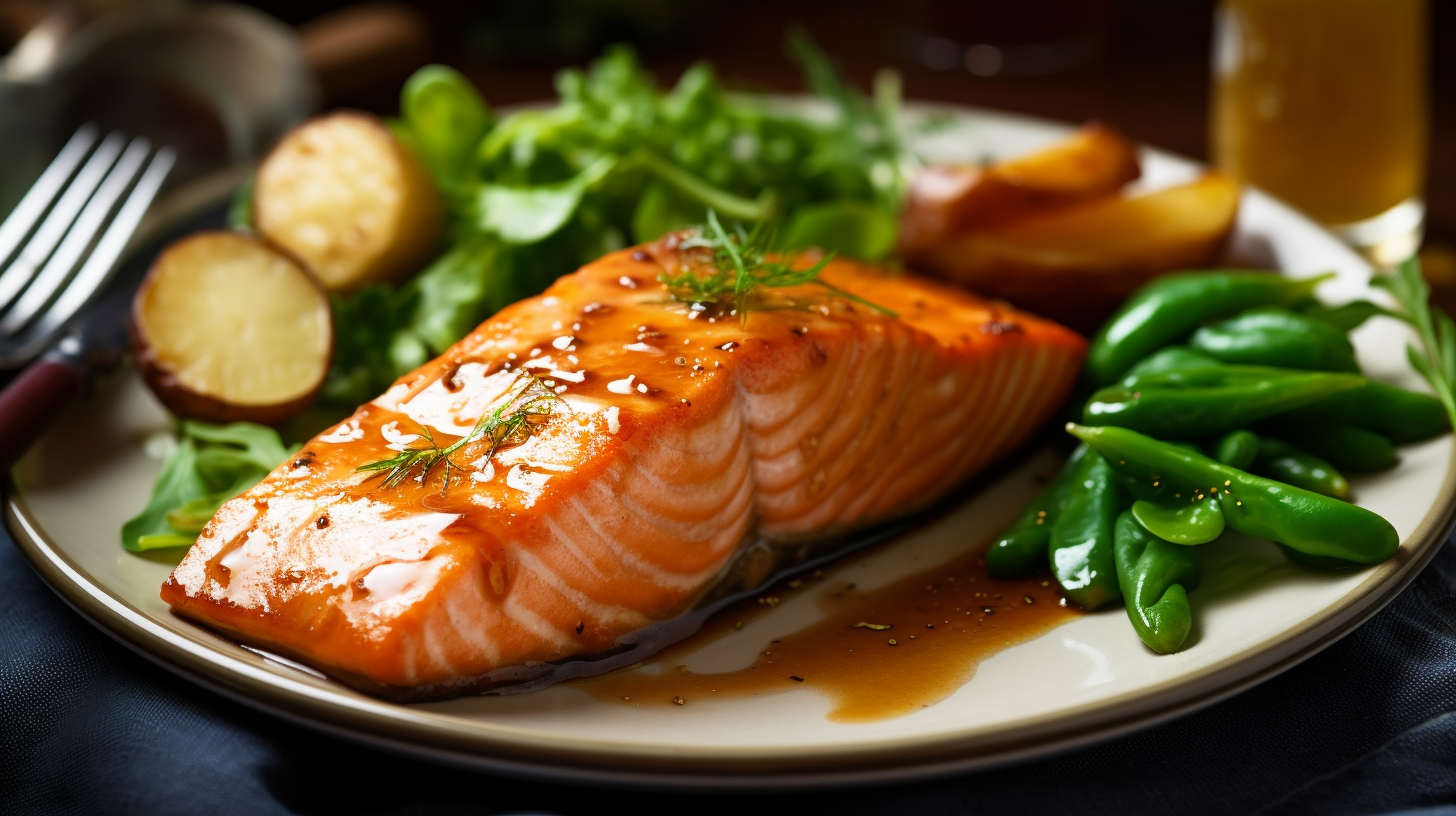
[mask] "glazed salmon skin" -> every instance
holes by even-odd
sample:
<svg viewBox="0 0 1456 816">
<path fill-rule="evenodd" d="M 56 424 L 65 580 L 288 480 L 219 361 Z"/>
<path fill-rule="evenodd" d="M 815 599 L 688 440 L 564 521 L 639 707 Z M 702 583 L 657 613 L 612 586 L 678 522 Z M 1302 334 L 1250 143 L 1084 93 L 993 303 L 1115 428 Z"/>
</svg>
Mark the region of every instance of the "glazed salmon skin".
<svg viewBox="0 0 1456 816">
<path fill-rule="evenodd" d="M 702 262 L 670 235 L 660 242 L 615 253 L 555 282 L 544 294 L 507 307 L 451 348 L 318 437 L 251 490 L 224 504 L 162 588 L 162 598 L 180 614 L 249 643 L 300 659 L 358 688 L 395 699 L 430 699 L 501 688 L 528 688 L 615 665 L 585 658 L 617 652 L 725 590 L 752 591 L 795 551 L 919 511 L 1028 439 L 1067 396 L 1086 350 L 1082 337 L 1056 324 L 921 278 L 834 259 L 820 277 L 895 316 L 813 284 L 760 291 L 747 319 L 671 299 L 658 274 Z M 519 415 L 527 398 L 537 401 L 514 445 L 491 450 L 490 437 L 466 444 L 421 478 L 417 469 L 394 483 L 386 471 L 359 471 L 360 466 L 468 437 L 482 417 Z"/>
</svg>

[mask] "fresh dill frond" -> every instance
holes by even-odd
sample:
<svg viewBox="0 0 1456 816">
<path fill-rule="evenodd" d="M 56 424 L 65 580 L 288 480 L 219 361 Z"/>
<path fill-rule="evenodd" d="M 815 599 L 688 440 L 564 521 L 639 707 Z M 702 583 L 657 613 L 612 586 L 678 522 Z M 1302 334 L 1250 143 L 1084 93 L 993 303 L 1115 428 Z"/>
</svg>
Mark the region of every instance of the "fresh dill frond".
<svg viewBox="0 0 1456 816">
<path fill-rule="evenodd" d="M 1444 405 L 1452 425 L 1456 428 L 1456 325 L 1448 314 L 1429 303 L 1430 289 L 1423 276 L 1419 259 L 1412 257 L 1401 264 L 1394 273 L 1375 275 L 1372 284 L 1390 292 L 1399 304 L 1403 313 L 1398 315 L 1412 325 L 1420 339 L 1421 349 L 1413 344 L 1407 346 L 1407 355 L 1412 367 L 1426 379 Z"/>
<path fill-rule="evenodd" d="M 452 455 L 467 445 L 482 440 L 490 440 L 485 459 L 493 457 L 498 451 L 524 443 L 561 403 L 560 397 L 539 378 L 528 372 L 521 372 L 508 390 L 505 400 L 494 410 L 483 416 L 469 433 L 446 447 L 440 447 L 427 427 L 421 427 L 421 435 L 426 445 L 405 449 L 394 457 L 361 465 L 356 470 L 384 475 L 383 487 L 392 489 L 412 477 L 421 484 L 438 465 L 444 465 L 443 495 L 451 485 L 451 470 L 465 470 L 451 459 Z"/>
<path fill-rule="evenodd" d="M 676 273 L 662 272 L 658 277 L 674 300 L 685 303 L 726 305 L 730 300 L 741 321 L 746 323 L 752 295 L 759 287 L 782 288 L 813 283 L 826 289 L 838 297 L 867 307 L 894 318 L 899 314 L 820 279 L 820 273 L 835 256 L 832 252 L 810 267 L 795 269 L 791 258 L 770 259 L 775 236 L 761 222 L 750 231 L 737 224 L 731 232 L 723 226 L 715 211 L 707 210 L 706 224 L 679 244 L 680 249 L 705 249 L 712 252 L 710 265 L 687 267 Z"/>
</svg>

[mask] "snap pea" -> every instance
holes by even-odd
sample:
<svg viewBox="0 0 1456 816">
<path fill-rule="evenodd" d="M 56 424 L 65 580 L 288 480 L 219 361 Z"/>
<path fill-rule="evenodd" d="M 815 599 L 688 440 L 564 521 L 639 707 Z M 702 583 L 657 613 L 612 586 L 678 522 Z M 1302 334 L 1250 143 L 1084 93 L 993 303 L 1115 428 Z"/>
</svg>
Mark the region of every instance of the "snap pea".
<svg viewBox="0 0 1456 816">
<path fill-rule="evenodd" d="M 1201 570 L 1192 549 L 1168 543 L 1151 534 L 1128 511 L 1120 514 L 1115 524 L 1114 537 L 1115 561 L 1120 589 L 1124 597 L 1129 618 L 1138 635 L 1149 648 L 1163 654 L 1175 653 L 1185 641 L 1192 627 L 1192 612 L 1187 592 L 1195 589 L 1201 578 Z"/>
<path fill-rule="evenodd" d="M 1113 555 L 1113 524 L 1124 505 L 1117 477 L 1103 457 L 1089 449 L 1077 465 L 1067 502 L 1053 525 L 1049 541 L 1048 554 L 1053 573 L 1067 598 L 1084 609 L 1093 610 L 1116 600 L 1120 595 Z"/>
<path fill-rule="evenodd" d="M 1439 399 L 1431 395 L 1409 391 L 1371 380 L 1366 386 L 1334 394 L 1313 405 L 1321 412 L 1335 419 L 1376 432 L 1398 445 L 1416 442 L 1435 437 L 1449 430 L 1450 424 L 1443 405 Z"/>
<path fill-rule="evenodd" d="M 1345 477 L 1331 464 L 1294 446 L 1274 438 L 1257 438 L 1258 454 L 1251 468 L 1244 468 L 1273 479 L 1334 498 L 1345 499 L 1349 494 L 1349 484 Z"/>
<path fill-rule="evenodd" d="M 1164 348 L 1143 359 L 1126 372 L 1122 381 L 1127 384 L 1131 384 L 1141 377 L 1177 371 L 1184 371 L 1219 367 L 1223 364 L 1211 357 L 1181 344 Z"/>
<path fill-rule="evenodd" d="M 1171 543 L 1182 545 L 1199 545 L 1213 541 L 1221 535 L 1226 525 L 1216 493 L 1205 493 L 1200 490 L 1186 496 L 1186 502 L 1162 503 L 1141 499 L 1134 502 L 1130 511 L 1141 525 L 1158 537 Z"/>
<path fill-rule="evenodd" d="M 1364 385 L 1339 391 L 1312 404 L 1314 408 L 1329 416 L 1376 432 L 1397 444 L 1406 444 L 1432 438 L 1449 430 L 1450 424 L 1442 403 L 1435 396 L 1406 390 L 1368 379 Z M 1293 369 L 1248 365 L 1230 365 L 1183 346 L 1170 346 L 1142 360 L 1121 379 L 1122 384 L 1133 387 L 1146 380 L 1194 385 L 1230 384 L 1236 382 L 1251 382 L 1262 378 L 1298 373 Z"/>
<path fill-rule="evenodd" d="M 1261 439 L 1256 434 L 1245 429 L 1239 429 L 1229 433 L 1220 439 L 1216 446 L 1214 458 L 1224 464 L 1246 471 L 1259 453 Z"/>
<path fill-rule="evenodd" d="M 1162 438 L 1196 438 L 1229 432 L 1261 419 L 1301 408 L 1339 391 L 1360 386 L 1367 382 L 1361 377 L 1349 374 L 1280 371 L 1249 375 L 1235 367 L 1170 372 L 1140 377 L 1134 385 L 1117 384 L 1095 392 L 1084 407 L 1083 420 L 1088 425 L 1111 425 L 1133 429 Z"/>
<path fill-rule="evenodd" d="M 1258 365 L 1230 364 L 1215 361 L 1211 364 L 1197 364 L 1171 368 L 1153 373 L 1130 373 L 1122 379 L 1121 384 L 1133 386 L 1149 383 L 1182 387 L 1198 387 L 1249 384 L 1296 375 L 1334 376 L 1349 377 L 1356 375 L 1340 372 L 1317 372 L 1288 368 Z"/>
<path fill-rule="evenodd" d="M 1262 308 L 1245 312 L 1235 317 L 1197 329 L 1188 340 L 1189 347 L 1226 363 L 1261 365 L 1307 370 L 1359 372 L 1353 346 L 1342 331 L 1328 324 L 1285 309 Z"/>
<path fill-rule="evenodd" d="M 1390 469 L 1399 462 L 1393 443 L 1379 434 L 1361 427 L 1332 418 L 1317 410 L 1300 410 L 1269 419 L 1260 425 L 1261 429 L 1327 461 L 1343 471 L 1355 473 L 1377 472 Z"/>
<path fill-rule="evenodd" d="M 1067 431 L 1100 453 L 1109 466 L 1132 478 L 1153 482 L 1164 478 L 1201 487 L 1207 485 L 1211 495 L 1218 495 L 1226 526 L 1249 536 L 1274 540 L 1305 554 L 1368 564 L 1383 561 L 1395 553 L 1401 543 L 1394 527 L 1379 515 L 1358 506 L 1226 466 L 1201 455 L 1123 428 L 1068 425 Z"/>
<path fill-rule="evenodd" d="M 989 574 L 998 578 L 1015 577 L 1026 574 L 1045 564 L 1052 527 L 1066 503 L 1071 489 L 1080 472 L 1079 466 L 1088 449 L 1086 445 L 1078 445 L 1057 476 L 1048 484 L 1015 522 L 1003 532 L 986 552 L 986 563 Z"/>
<path fill-rule="evenodd" d="M 1253 307 L 1294 305 L 1308 299 L 1317 285 L 1333 274 L 1297 280 L 1282 277 L 1273 273 L 1222 271 L 1184 273 L 1162 277 L 1144 286 L 1132 295 L 1095 336 L 1088 353 L 1084 376 L 1092 388 L 1102 387 L 1114 382 L 1136 363 L 1163 346 L 1180 341 L 1200 325 L 1210 320 L 1234 315 Z"/>
<path fill-rule="evenodd" d="M 1345 570 L 1358 568 L 1365 565 L 1359 563 L 1334 557 L 1310 555 L 1276 542 L 1277 546 L 1289 560 L 1304 566 L 1325 570 Z"/>
</svg>

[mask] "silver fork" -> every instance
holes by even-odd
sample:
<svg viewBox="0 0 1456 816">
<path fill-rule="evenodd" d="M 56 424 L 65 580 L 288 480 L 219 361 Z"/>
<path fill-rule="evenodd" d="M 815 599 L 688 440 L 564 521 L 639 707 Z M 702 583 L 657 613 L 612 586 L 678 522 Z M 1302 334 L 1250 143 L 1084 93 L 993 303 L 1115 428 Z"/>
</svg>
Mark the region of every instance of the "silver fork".
<svg viewBox="0 0 1456 816">
<path fill-rule="evenodd" d="M 153 153 L 149 141 L 141 136 L 128 141 L 124 135 L 114 131 L 98 141 L 98 130 L 90 124 L 80 127 L 0 227 L 0 369 L 20 367 L 44 351 L 72 319 L 110 279 L 121 254 L 175 162 L 175 151 L 165 146 Z"/>
</svg>

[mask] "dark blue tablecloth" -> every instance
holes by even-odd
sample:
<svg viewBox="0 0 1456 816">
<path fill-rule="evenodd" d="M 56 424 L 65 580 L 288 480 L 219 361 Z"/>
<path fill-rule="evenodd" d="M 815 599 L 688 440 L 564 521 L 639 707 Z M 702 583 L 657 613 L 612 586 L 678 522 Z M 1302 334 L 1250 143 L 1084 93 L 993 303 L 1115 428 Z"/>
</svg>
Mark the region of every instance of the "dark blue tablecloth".
<svg viewBox="0 0 1456 816">
<path fill-rule="evenodd" d="M 179 679 L 119 646 L 70 610 L 35 575 L 4 533 L 0 537 L 0 814 L 460 814 L 523 813 L 594 814 L 613 804 L 642 813 L 710 814 L 743 812 L 970 814 L 1368 814 L 1415 810 L 1423 814 L 1456 814 L 1456 778 L 1456 547 L 1447 546 L 1396 601 L 1357 631 L 1307 662 L 1247 693 L 1187 718 L 1128 738 L 1043 761 L 927 783 L 802 794 L 695 795 L 599 789 L 498 777 L 441 768 L 356 746 L 261 714 Z"/>
</svg>

